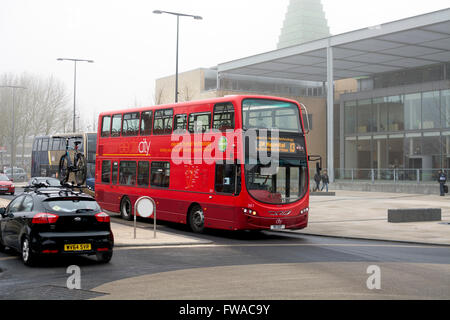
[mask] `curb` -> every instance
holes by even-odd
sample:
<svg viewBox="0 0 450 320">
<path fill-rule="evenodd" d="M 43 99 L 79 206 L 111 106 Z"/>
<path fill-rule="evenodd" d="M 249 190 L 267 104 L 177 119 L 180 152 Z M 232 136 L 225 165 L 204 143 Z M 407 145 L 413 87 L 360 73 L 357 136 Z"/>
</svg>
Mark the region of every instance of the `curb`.
<svg viewBox="0 0 450 320">
<path fill-rule="evenodd" d="M 437 246 L 450 247 L 450 244 L 434 243 L 430 243 L 414 241 L 401 240 L 387 239 L 378 239 L 362 237 L 348 236 L 330 235 L 318 234 L 314 234 L 304 233 L 287 230 L 275 231 L 277 230 L 271 230 L 271 231 L 279 233 L 287 233 L 301 235 L 310 236 L 314 236 L 332 238 L 346 239 L 353 240 L 366 240 L 370 241 L 389 242 L 393 242 L 409 244 L 422 245 Z"/>
<path fill-rule="evenodd" d="M 154 244 L 142 243 L 131 244 L 121 243 L 114 243 L 114 247 L 122 248 L 129 247 L 152 247 L 173 246 L 183 246 L 190 245 L 188 246 L 202 245 L 215 243 L 212 241 L 202 241 L 200 242 L 194 242 L 196 243 L 188 242 L 171 242 Z"/>
</svg>

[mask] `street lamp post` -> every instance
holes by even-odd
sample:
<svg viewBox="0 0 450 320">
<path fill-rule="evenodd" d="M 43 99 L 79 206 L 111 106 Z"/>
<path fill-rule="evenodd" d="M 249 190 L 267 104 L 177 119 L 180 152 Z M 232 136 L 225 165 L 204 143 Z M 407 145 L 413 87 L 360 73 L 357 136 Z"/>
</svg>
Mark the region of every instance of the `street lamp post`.
<svg viewBox="0 0 450 320">
<path fill-rule="evenodd" d="M 70 58 L 59 58 L 56 60 L 61 61 L 73 61 L 74 63 L 74 89 L 73 116 L 73 131 L 75 134 L 76 130 L 76 84 L 77 63 L 78 62 L 85 62 L 92 63 L 95 61 L 91 60 L 80 59 Z"/>
<path fill-rule="evenodd" d="M 179 102 L 178 101 L 178 53 L 179 33 L 179 17 L 191 17 L 197 20 L 202 20 L 202 17 L 200 16 L 191 15 L 187 14 L 158 10 L 154 10 L 153 13 L 156 14 L 161 14 L 165 13 L 177 16 L 177 26 L 176 47 L 176 65 L 175 86 L 175 103 Z"/>
<path fill-rule="evenodd" d="M 10 155 L 11 175 L 12 179 L 14 179 L 14 173 L 15 157 L 13 156 L 15 149 L 15 144 L 14 146 L 15 140 L 15 110 L 14 106 L 15 90 L 18 89 L 27 89 L 26 87 L 9 85 L 2 85 L 0 88 L 8 88 L 12 89 L 12 133 L 11 150 Z"/>
</svg>

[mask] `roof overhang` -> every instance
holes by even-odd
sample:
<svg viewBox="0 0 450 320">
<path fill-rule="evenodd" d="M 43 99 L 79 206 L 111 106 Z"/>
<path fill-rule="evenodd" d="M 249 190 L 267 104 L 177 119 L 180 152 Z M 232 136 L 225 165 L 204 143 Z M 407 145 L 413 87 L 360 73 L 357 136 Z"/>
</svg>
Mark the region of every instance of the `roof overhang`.
<svg viewBox="0 0 450 320">
<path fill-rule="evenodd" d="M 426 14 L 404 19 L 317 40 L 306 43 L 224 63 L 218 65 L 218 72 L 223 73 L 286 79 L 290 79 L 314 81 L 327 81 L 327 48 L 332 46 L 334 80 L 350 78 L 369 76 L 374 74 L 418 67 L 450 61 L 450 8 Z"/>
</svg>

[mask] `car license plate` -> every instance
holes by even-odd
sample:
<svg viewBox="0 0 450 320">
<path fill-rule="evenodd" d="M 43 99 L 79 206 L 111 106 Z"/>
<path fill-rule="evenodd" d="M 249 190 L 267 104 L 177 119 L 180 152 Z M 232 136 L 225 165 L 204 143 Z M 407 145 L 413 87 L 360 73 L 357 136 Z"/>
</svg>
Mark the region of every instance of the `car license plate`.
<svg viewBox="0 0 450 320">
<path fill-rule="evenodd" d="M 285 225 L 271 225 L 270 228 L 272 230 L 281 230 L 285 229 Z"/>
<path fill-rule="evenodd" d="M 4 191 L 9 189 L 7 188 L 2 187 L 1 189 L 0 187 L 0 190 Z"/>
<path fill-rule="evenodd" d="M 91 250 L 91 244 L 68 244 L 64 245 L 64 251 L 87 251 Z"/>
</svg>

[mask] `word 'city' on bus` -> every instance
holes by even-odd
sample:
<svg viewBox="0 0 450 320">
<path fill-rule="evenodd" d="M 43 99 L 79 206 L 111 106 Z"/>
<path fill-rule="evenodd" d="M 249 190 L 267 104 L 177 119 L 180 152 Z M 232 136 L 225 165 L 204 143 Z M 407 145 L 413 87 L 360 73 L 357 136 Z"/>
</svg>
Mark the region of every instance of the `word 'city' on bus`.
<svg viewBox="0 0 450 320">
<path fill-rule="evenodd" d="M 159 106 L 138 108 L 100 113 L 99 118 L 97 143 L 95 191 L 96 199 L 105 210 L 120 212 L 123 218 L 131 219 L 134 213 L 133 206 L 138 197 L 149 196 L 155 200 L 158 219 L 187 224 L 196 232 L 202 232 L 205 227 L 232 230 L 271 229 L 300 229 L 307 226 L 309 206 L 309 186 L 307 152 L 300 106 L 296 101 L 276 97 L 258 96 L 228 96 L 221 98 Z"/>
</svg>

